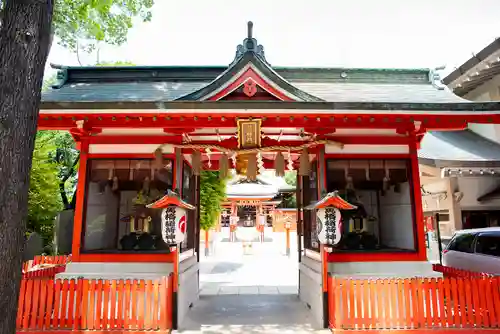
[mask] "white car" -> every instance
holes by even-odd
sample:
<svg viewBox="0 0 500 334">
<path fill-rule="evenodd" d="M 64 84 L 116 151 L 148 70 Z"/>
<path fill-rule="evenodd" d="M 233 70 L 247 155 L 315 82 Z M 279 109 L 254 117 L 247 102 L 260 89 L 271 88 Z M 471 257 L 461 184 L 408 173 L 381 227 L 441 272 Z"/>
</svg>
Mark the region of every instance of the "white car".
<svg viewBox="0 0 500 334">
<path fill-rule="evenodd" d="M 492 273 L 490 274 L 500 275 L 500 227 L 492 227 L 477 229 L 461 230 L 456 232 L 443 252 L 443 265 L 460 269 L 477 272 Z"/>
</svg>

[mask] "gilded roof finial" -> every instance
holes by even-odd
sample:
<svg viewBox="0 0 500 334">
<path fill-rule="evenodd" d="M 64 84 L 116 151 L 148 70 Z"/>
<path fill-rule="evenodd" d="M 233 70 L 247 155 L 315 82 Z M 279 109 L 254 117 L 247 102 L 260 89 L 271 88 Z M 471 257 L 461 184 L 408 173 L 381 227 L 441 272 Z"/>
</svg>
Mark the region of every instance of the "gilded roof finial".
<svg viewBox="0 0 500 334">
<path fill-rule="evenodd" d="M 247 37 L 248 39 L 252 39 L 253 37 L 253 23 L 252 21 L 248 21 L 247 26 L 248 27 L 247 30 Z"/>
</svg>

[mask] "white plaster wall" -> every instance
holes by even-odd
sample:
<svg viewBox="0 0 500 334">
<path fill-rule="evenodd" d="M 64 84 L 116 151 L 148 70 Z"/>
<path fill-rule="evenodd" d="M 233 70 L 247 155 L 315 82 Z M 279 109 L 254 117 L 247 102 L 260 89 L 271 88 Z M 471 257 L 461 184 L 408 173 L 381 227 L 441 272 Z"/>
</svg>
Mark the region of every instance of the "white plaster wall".
<svg viewBox="0 0 500 334">
<path fill-rule="evenodd" d="M 129 262 L 125 263 L 87 262 L 72 262 L 66 265 L 66 271 L 56 275 L 56 278 L 75 278 L 98 279 L 158 279 L 173 272 L 173 264 L 160 262 L 158 263 L 133 263 Z"/>
<path fill-rule="evenodd" d="M 396 248 L 412 250 L 415 249 L 415 245 L 413 223 L 412 204 L 410 192 L 411 188 L 408 182 L 400 184 L 400 193 L 394 192 L 392 188 L 386 192 L 384 196 L 380 196 L 380 205 L 381 215 L 379 220 L 381 231 L 381 243 L 387 246 Z"/>
<path fill-rule="evenodd" d="M 303 256 L 299 267 L 299 299 L 306 304 L 310 309 L 316 325 L 320 329 L 323 325 L 323 299 L 322 292 L 322 266 L 321 262 L 306 256 Z"/>
<path fill-rule="evenodd" d="M 460 202 L 460 206 L 462 210 L 496 210 L 500 209 L 500 199 L 496 199 L 482 203 L 477 201 L 477 198 L 493 190 L 500 185 L 500 179 L 496 177 L 463 177 L 457 179 L 459 190 L 464 194 Z"/>
<path fill-rule="evenodd" d="M 84 246 L 86 250 L 112 249 L 116 247 L 114 244 L 116 233 L 116 223 L 118 220 L 117 212 L 113 210 L 108 210 L 109 207 L 116 207 L 118 200 L 118 196 L 114 195 L 110 188 L 106 187 L 104 192 L 100 194 L 99 185 L 93 182 L 89 184 L 86 215 L 86 223 L 84 241 Z"/>
<path fill-rule="evenodd" d="M 372 191 L 357 191 L 358 197 L 363 204 L 368 215 L 372 216 L 379 217 L 379 214 L 377 206 L 377 196 L 376 192 Z M 363 226 L 363 230 L 373 234 L 379 239 L 379 231 L 377 223 L 369 222 L 365 222 L 366 226 Z"/>
<path fill-rule="evenodd" d="M 94 154 L 103 154 L 110 153 L 117 154 L 134 153 L 151 154 L 152 158 L 154 151 L 160 146 L 157 144 L 91 144 L 89 147 L 89 153 Z M 174 145 L 166 145 L 162 147 L 162 152 L 166 154 L 174 152 Z"/>
<path fill-rule="evenodd" d="M 178 305 L 178 324 L 180 328 L 182 328 L 183 322 L 190 308 L 199 297 L 199 266 L 196 255 L 195 255 L 183 260 L 179 265 L 179 274 Z"/>
<path fill-rule="evenodd" d="M 331 154 L 333 153 L 338 154 L 400 154 L 409 153 L 409 145 L 349 145 L 351 144 L 340 147 L 333 145 L 325 145 L 325 154 Z"/>
<path fill-rule="evenodd" d="M 353 262 L 331 263 L 328 264 L 328 270 L 330 274 L 337 277 L 366 278 L 409 278 L 417 276 L 434 277 L 440 277 L 442 274 L 432 271 L 432 263 L 425 261 L 394 261 L 390 262 Z"/>
<path fill-rule="evenodd" d="M 500 75 L 497 75 L 480 86 L 475 89 L 464 96 L 466 99 L 477 102 L 500 101 Z M 500 125 L 496 124 L 469 124 L 469 129 L 475 132 L 480 135 L 496 142 L 500 142 Z"/>
<path fill-rule="evenodd" d="M 500 143 L 500 125 L 496 124 L 469 124 L 468 127 L 469 129 L 485 138 L 489 139 L 498 143 Z"/>
</svg>

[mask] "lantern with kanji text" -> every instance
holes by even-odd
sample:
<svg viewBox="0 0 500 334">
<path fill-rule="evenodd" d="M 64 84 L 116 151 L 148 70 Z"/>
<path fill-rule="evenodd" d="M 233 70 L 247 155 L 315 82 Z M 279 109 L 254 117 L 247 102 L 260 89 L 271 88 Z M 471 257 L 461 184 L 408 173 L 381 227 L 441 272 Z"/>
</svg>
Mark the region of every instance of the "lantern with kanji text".
<svg viewBox="0 0 500 334">
<path fill-rule="evenodd" d="M 188 221 L 187 210 L 194 210 L 195 207 L 180 199 L 177 193 L 169 190 L 165 196 L 147 206 L 149 208 L 158 209 L 162 209 L 161 218 L 161 232 L 163 241 L 170 246 L 175 246 L 180 243 L 183 242 L 186 236 Z"/>
<path fill-rule="evenodd" d="M 339 196 L 337 191 L 329 193 L 317 202 L 304 208 L 308 210 L 316 210 L 316 216 L 317 236 L 320 243 L 326 245 L 333 246 L 339 243 L 342 237 L 341 232 L 342 229 L 341 210 L 354 210 L 358 207 L 349 203 Z"/>
</svg>

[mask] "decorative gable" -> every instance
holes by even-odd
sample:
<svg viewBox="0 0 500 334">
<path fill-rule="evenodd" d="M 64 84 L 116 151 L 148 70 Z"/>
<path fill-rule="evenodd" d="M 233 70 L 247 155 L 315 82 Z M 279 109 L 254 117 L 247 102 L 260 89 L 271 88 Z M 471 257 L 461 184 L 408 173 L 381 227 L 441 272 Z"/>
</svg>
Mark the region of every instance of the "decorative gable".
<svg viewBox="0 0 500 334">
<path fill-rule="evenodd" d="M 238 45 L 235 58 L 226 70 L 209 84 L 194 92 L 180 98 L 177 100 L 203 101 L 238 100 L 269 101 L 324 101 L 297 88 L 290 83 L 276 72 L 267 61 L 264 54 L 264 49 L 252 35 L 253 24 L 249 21 L 248 26 L 248 35 L 242 44 Z"/>
</svg>

